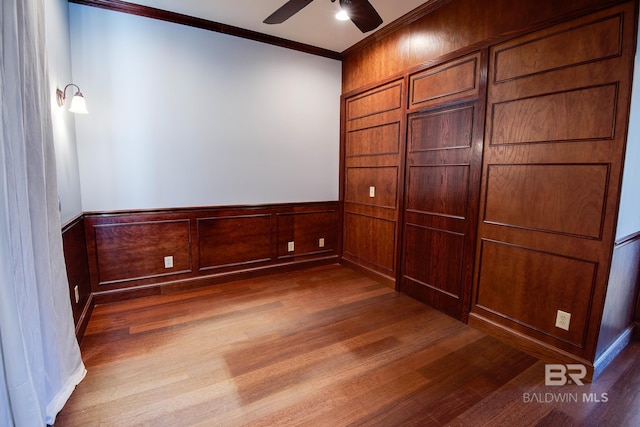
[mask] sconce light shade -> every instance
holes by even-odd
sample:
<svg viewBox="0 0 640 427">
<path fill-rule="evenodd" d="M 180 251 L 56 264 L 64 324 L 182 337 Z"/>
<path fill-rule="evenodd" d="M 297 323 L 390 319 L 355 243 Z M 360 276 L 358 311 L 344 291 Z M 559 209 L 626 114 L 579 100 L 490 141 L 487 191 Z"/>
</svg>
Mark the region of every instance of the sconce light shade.
<svg viewBox="0 0 640 427">
<path fill-rule="evenodd" d="M 73 96 L 69 110 L 71 112 L 79 114 L 88 114 L 88 113 L 84 96 L 79 92 L 78 92 Z"/>
<path fill-rule="evenodd" d="M 79 87 L 74 84 L 69 84 L 65 86 L 64 90 L 57 89 L 56 92 L 57 98 L 57 102 L 59 106 L 63 106 L 66 98 L 66 91 L 69 86 L 74 86 L 77 90 L 72 99 L 69 111 L 74 113 L 81 114 L 88 114 L 84 97 L 80 91 Z"/>
</svg>

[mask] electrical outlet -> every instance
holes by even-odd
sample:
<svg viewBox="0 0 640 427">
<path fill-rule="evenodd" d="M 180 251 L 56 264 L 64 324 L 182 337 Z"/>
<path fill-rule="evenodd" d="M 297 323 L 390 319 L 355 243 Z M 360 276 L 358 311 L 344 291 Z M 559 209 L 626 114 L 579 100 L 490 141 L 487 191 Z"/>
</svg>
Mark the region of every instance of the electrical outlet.
<svg viewBox="0 0 640 427">
<path fill-rule="evenodd" d="M 173 268 L 174 264 L 173 256 L 165 256 L 164 259 L 164 264 L 166 269 Z"/>
<path fill-rule="evenodd" d="M 370 186 L 369 191 L 369 196 L 370 198 L 374 198 L 375 196 L 375 186 Z"/>
<path fill-rule="evenodd" d="M 318 242 L 319 249 L 320 248 L 324 248 L 325 246 L 325 240 L 324 238 L 320 238 Z"/>
<path fill-rule="evenodd" d="M 555 326 L 561 329 L 567 330 L 568 332 L 570 325 L 571 314 L 558 309 L 557 314 Z"/>
<path fill-rule="evenodd" d="M 289 252 L 294 252 L 295 248 L 294 243 L 294 241 L 290 241 L 290 243 L 289 241 L 287 245 L 288 251 Z"/>
<path fill-rule="evenodd" d="M 74 288 L 75 304 L 79 303 L 79 287 L 77 284 Z"/>
</svg>

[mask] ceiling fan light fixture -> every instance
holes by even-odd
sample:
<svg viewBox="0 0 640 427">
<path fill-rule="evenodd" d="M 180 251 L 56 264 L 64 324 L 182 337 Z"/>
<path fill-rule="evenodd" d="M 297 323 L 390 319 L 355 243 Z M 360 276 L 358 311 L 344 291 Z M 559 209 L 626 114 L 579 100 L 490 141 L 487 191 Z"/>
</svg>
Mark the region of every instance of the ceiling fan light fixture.
<svg viewBox="0 0 640 427">
<path fill-rule="evenodd" d="M 351 20 L 358 28 L 361 32 L 366 33 L 379 27 L 384 22 L 369 0 L 339 0 L 339 4 L 342 10 L 347 14 L 347 18 Z M 262 22 L 266 24 L 280 24 L 282 23 L 297 13 L 314 0 L 289 0 Z M 337 0 L 331 0 L 333 3 Z"/>
<path fill-rule="evenodd" d="M 350 18 L 347 12 L 343 9 L 336 13 L 335 17 L 337 20 L 344 21 L 348 21 Z"/>
</svg>

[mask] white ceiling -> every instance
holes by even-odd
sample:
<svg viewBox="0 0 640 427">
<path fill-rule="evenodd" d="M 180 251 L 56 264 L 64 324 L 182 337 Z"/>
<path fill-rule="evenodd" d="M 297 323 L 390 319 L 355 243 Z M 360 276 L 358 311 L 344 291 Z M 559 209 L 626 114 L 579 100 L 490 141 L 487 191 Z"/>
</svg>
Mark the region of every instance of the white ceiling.
<svg viewBox="0 0 640 427">
<path fill-rule="evenodd" d="M 338 1 L 334 3 L 329 0 L 316 0 L 282 24 L 271 25 L 261 22 L 268 16 L 284 4 L 288 0 L 127 0 L 127 2 L 165 10 L 204 19 L 286 39 L 337 52 L 342 52 L 374 32 L 420 6 L 431 0 L 369 0 L 383 19 L 383 24 L 372 32 L 364 34 L 350 21 L 337 21 L 334 16 L 340 9 Z"/>
</svg>

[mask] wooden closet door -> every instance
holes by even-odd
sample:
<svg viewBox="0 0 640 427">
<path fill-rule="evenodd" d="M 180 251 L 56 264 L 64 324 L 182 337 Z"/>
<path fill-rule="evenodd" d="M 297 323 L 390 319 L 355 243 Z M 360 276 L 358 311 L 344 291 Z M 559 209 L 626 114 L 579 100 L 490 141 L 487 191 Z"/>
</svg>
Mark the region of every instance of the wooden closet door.
<svg viewBox="0 0 640 427">
<path fill-rule="evenodd" d="M 476 53 L 416 74 L 410 77 L 410 108 L 414 111 L 408 115 L 407 124 L 406 162 L 401 291 L 458 319 L 466 321 L 469 311 L 473 266 L 481 167 L 485 85 L 486 55 Z"/>
</svg>

